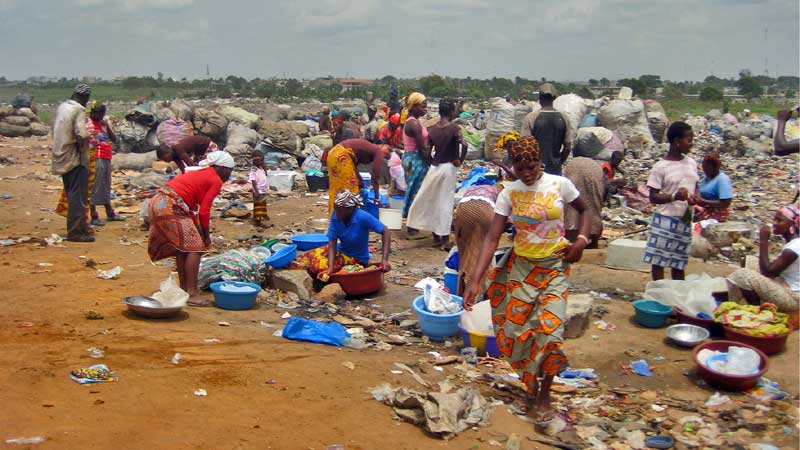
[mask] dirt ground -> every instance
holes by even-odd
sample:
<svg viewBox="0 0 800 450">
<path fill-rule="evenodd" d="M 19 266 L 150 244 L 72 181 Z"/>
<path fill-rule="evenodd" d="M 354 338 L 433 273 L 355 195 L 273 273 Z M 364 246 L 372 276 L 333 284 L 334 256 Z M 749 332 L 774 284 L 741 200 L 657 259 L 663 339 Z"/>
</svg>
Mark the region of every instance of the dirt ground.
<svg viewBox="0 0 800 450">
<path fill-rule="evenodd" d="M 414 362 L 433 350 L 452 355 L 458 350 L 440 345 L 394 347 L 391 351 L 357 350 L 294 342 L 272 336 L 273 330 L 260 325 L 261 320 L 280 327 L 282 310 L 264 307 L 239 312 L 208 308 L 188 308 L 175 320 L 150 321 L 128 314 L 120 301 L 123 296 L 153 293 L 170 271 L 170 265 L 151 264 L 146 253 L 146 233 L 140 230 L 138 217 L 110 224 L 97 231 L 97 243 L 41 248 L 28 243 L 0 248 L 0 280 L 5 292 L 0 309 L 0 426 L 0 438 L 43 436 L 48 440 L 34 448 L 229 449 L 322 449 L 341 443 L 348 449 L 486 449 L 499 433 L 533 436 L 533 427 L 501 407 L 495 408 L 490 427 L 466 431 L 449 442 L 431 438 L 414 425 L 394 420 L 390 408 L 371 399 L 369 388 L 383 383 L 420 389 L 409 374 L 392 375 L 393 362 Z M 578 289 L 612 293 L 613 299 L 596 302 L 610 311 L 603 319 L 616 326 L 615 332 L 590 328 L 581 338 L 567 341 L 565 349 L 574 368 L 592 367 L 608 387 L 626 386 L 664 392 L 687 401 L 704 402 L 714 391 L 699 387 L 684 374 L 692 367 L 691 352 L 665 343 L 663 330 L 642 329 L 631 320 L 632 308 L 616 291 L 641 292 L 650 275 L 603 268 L 604 250 L 588 251 L 585 259 L 574 267 L 573 280 Z M 0 200 L 0 237 L 47 237 L 54 233 L 65 234 L 65 220 L 51 211 L 56 202 L 60 180 L 49 176 L 48 141 L 9 139 L 0 142 L 0 155 L 17 161 L 0 169 L 0 193 L 11 197 Z M 267 238 L 324 213 L 317 196 L 271 199 L 269 210 L 276 228 L 262 234 Z M 798 393 L 798 333 L 793 334 L 784 353 L 771 357 L 768 376 L 796 397 Z M 442 267 L 443 252 L 400 240 L 392 258 L 398 270 L 413 267 Z M 71 369 L 104 362 L 119 375 L 119 382 L 79 386 L 67 377 Z M 377 303 L 385 312 L 407 310 L 415 292 L 404 286 L 392 286 L 363 304 Z M 650 360 L 655 374 L 650 378 L 622 374 L 620 367 L 632 360 L 627 351 Z M 255 231 L 250 225 L 214 219 L 214 235 L 231 237 Z M 124 271 L 116 281 L 96 278 L 95 269 L 83 265 L 90 258 L 103 270 L 119 265 Z M 732 270 L 730 266 L 693 261 L 688 271 L 722 275 Z M 447 365 L 443 372 L 422 375 L 432 383 L 457 374 Z M 90 359 L 86 351 L 92 346 L 106 351 L 104 359 Z M 523 439 L 523 449 L 549 448 Z M 100 312 L 101 320 L 87 320 L 85 311 Z M 207 389 L 207 398 L 192 395 L 197 388 Z M 178 366 L 170 362 L 176 351 L 183 356 Z M 348 360 L 356 366 L 353 371 L 341 365 Z"/>
</svg>

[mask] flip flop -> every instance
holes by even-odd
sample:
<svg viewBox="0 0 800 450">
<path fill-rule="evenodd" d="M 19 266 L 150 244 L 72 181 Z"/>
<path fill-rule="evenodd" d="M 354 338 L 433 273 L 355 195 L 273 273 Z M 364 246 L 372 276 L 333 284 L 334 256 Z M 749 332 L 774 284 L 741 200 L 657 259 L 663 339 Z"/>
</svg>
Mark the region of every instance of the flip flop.
<svg viewBox="0 0 800 450">
<path fill-rule="evenodd" d="M 187 303 L 188 305 L 196 307 L 208 307 L 213 306 L 214 303 L 210 300 L 206 298 L 202 298 L 192 299 L 188 300 Z"/>
</svg>

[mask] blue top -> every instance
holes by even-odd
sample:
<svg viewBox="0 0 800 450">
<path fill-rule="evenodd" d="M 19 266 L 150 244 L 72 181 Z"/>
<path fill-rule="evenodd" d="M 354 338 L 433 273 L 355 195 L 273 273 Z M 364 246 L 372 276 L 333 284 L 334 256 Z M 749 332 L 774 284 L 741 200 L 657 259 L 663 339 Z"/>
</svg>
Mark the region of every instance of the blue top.
<svg viewBox="0 0 800 450">
<path fill-rule="evenodd" d="M 717 176 L 709 180 L 704 176 L 700 182 L 700 193 L 702 198 L 706 200 L 729 200 L 733 198 L 733 190 L 730 178 L 724 173 L 720 172 Z"/>
<path fill-rule="evenodd" d="M 363 264 L 368 264 L 370 259 L 369 246 L 369 232 L 383 233 L 385 226 L 375 217 L 361 209 L 355 209 L 348 225 L 336 218 L 335 212 L 331 215 L 330 223 L 327 235 L 329 239 L 338 239 L 340 242 L 339 250 L 344 254 L 354 258 Z"/>
</svg>

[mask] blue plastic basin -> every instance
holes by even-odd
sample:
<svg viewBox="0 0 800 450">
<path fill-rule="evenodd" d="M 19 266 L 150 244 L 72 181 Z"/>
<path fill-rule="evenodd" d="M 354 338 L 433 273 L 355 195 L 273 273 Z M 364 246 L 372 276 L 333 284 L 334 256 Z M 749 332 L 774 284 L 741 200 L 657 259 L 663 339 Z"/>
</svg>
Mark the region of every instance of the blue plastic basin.
<svg viewBox="0 0 800 450">
<path fill-rule="evenodd" d="M 287 267 L 291 262 L 295 259 L 297 251 L 297 245 L 292 244 L 278 250 L 270 257 L 265 260 L 265 264 L 269 265 L 274 268 L 278 269 Z"/>
<path fill-rule="evenodd" d="M 258 293 L 262 290 L 261 286 L 253 283 L 233 281 L 222 281 L 210 283 L 210 288 L 214 294 L 215 303 L 217 307 L 228 310 L 244 310 L 251 309 L 255 304 Z M 226 292 L 220 289 L 223 284 L 233 285 L 239 287 L 246 286 L 255 289 L 253 292 L 244 292 L 240 293 L 232 292 Z"/>
<path fill-rule="evenodd" d="M 664 326 L 668 318 L 672 315 L 673 309 L 672 307 L 654 300 L 643 299 L 632 302 L 632 304 L 635 310 L 635 316 L 638 324 L 645 327 L 652 328 L 658 328 Z"/>
<path fill-rule="evenodd" d="M 428 312 L 425 308 L 425 304 L 423 296 L 419 296 L 413 300 L 412 307 L 417 315 L 420 328 L 424 335 L 428 336 L 432 341 L 440 341 L 459 333 L 460 317 L 463 310 L 456 313 L 448 314 L 435 314 Z M 453 295 L 452 298 L 460 304 L 463 304 L 463 298 Z"/>
<path fill-rule="evenodd" d="M 298 250 L 302 251 L 306 251 L 314 249 L 321 247 L 325 245 L 329 242 L 327 235 L 323 234 L 305 234 L 301 235 L 295 235 L 292 239 L 292 243 L 296 245 Z"/>
</svg>

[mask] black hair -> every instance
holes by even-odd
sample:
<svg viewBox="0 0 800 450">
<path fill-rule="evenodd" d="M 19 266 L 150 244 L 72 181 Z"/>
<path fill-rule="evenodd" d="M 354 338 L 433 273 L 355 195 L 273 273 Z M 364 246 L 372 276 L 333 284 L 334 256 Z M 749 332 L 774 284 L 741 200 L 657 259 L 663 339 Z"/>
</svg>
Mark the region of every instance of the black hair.
<svg viewBox="0 0 800 450">
<path fill-rule="evenodd" d="M 339 114 L 344 122 L 350 120 L 351 116 L 351 112 L 348 110 L 341 110 Z"/>
<path fill-rule="evenodd" d="M 539 94 L 539 100 L 540 104 L 543 101 L 547 103 L 553 103 L 555 99 L 555 97 L 551 94 Z"/>
<path fill-rule="evenodd" d="M 677 121 L 672 123 L 669 127 L 667 131 L 667 141 L 671 144 L 674 140 L 683 138 L 686 134 L 688 132 L 692 131 L 692 127 L 686 123 L 682 121 Z"/>
<path fill-rule="evenodd" d="M 160 159 L 162 157 L 172 154 L 172 150 L 170 146 L 169 145 L 165 143 L 161 143 L 159 147 L 156 149 L 157 153 L 157 157 Z"/>
<path fill-rule="evenodd" d="M 620 159 L 620 160 L 624 159 L 624 153 L 621 151 L 613 151 L 610 156 L 609 160 Z"/>
<path fill-rule="evenodd" d="M 367 116 L 369 120 L 372 120 L 376 116 L 377 110 L 374 106 L 370 106 L 367 111 Z"/>
<path fill-rule="evenodd" d="M 455 101 L 450 98 L 442 99 L 439 105 L 439 112 L 440 116 L 445 115 L 452 116 L 455 112 Z"/>
</svg>

